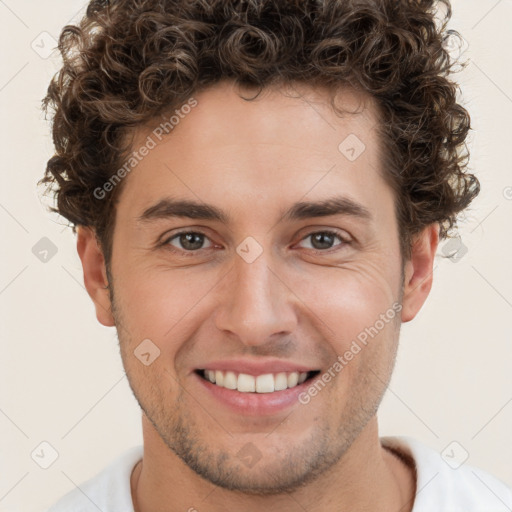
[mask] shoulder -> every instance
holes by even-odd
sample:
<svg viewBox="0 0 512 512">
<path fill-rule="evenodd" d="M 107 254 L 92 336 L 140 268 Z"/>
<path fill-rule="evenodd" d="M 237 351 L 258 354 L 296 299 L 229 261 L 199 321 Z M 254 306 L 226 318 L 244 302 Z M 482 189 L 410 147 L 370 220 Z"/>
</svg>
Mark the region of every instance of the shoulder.
<svg viewBox="0 0 512 512">
<path fill-rule="evenodd" d="M 416 440 L 409 437 L 382 437 L 381 444 L 403 454 L 414 462 L 417 478 L 416 495 L 413 512 L 429 512 L 433 510 L 440 512 L 504 512 L 512 510 L 512 489 L 499 479 L 484 471 L 466 464 L 450 463 L 451 451 L 446 453 L 444 458 L 440 453 Z"/>
<path fill-rule="evenodd" d="M 142 458 L 143 446 L 135 446 L 126 451 L 98 474 L 84 483 L 80 484 L 54 504 L 47 512 L 96 512 L 100 510 L 104 512 L 133 512 L 133 506 L 131 498 L 130 481 L 130 476 L 134 466 Z"/>
</svg>

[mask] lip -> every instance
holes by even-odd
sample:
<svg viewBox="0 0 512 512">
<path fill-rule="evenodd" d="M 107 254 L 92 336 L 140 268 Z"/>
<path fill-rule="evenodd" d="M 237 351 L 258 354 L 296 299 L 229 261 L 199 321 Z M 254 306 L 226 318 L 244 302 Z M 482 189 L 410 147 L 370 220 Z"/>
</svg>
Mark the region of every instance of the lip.
<svg viewBox="0 0 512 512">
<path fill-rule="evenodd" d="M 287 410 L 294 405 L 300 405 L 299 399 L 299 395 L 305 391 L 316 379 L 315 378 L 309 379 L 295 387 L 280 391 L 275 391 L 271 393 L 243 392 L 233 390 L 218 386 L 203 378 L 197 373 L 193 373 L 193 378 L 195 378 L 203 393 L 212 398 L 214 401 L 223 405 L 236 414 L 246 416 L 267 416 L 280 413 Z"/>
<path fill-rule="evenodd" d="M 243 373 L 254 376 L 270 373 L 291 372 L 306 372 L 319 370 L 319 367 L 310 367 L 295 363 L 276 359 L 267 359 L 263 360 L 260 358 L 259 360 L 241 359 L 237 359 L 221 360 L 210 362 L 199 368 L 193 370 L 211 370 L 232 371 L 236 373 Z"/>
</svg>

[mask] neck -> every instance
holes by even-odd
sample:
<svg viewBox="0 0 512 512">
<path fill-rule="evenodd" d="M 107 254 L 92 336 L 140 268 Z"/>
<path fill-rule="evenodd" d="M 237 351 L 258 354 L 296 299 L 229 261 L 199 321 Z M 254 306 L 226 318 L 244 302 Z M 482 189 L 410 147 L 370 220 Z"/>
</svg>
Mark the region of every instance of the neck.
<svg viewBox="0 0 512 512">
<path fill-rule="evenodd" d="M 413 504 L 416 484 L 414 470 L 382 446 L 379 439 L 376 417 L 372 419 L 340 460 L 310 483 L 292 492 L 272 496 L 250 495 L 221 488 L 201 478 L 178 458 L 163 442 L 148 420 L 143 415 L 144 453 L 143 458 L 132 473 L 131 486 L 135 512 L 150 512 L 157 509 L 162 512 L 193 511 L 221 512 L 241 508 L 246 512 L 258 512 L 263 509 L 267 512 L 301 512 L 306 509 L 310 512 L 337 512 L 341 510 L 351 510 L 351 512 L 395 510 L 401 512 L 411 512 Z"/>
</svg>

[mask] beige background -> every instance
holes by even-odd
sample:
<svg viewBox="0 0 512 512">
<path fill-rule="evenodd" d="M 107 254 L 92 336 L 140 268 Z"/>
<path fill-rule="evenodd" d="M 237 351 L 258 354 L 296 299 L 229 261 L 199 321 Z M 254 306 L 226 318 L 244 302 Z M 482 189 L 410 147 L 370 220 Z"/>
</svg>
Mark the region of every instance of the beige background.
<svg viewBox="0 0 512 512">
<path fill-rule="evenodd" d="M 95 319 L 92 303 L 84 290 L 80 263 L 76 254 L 74 236 L 61 219 L 46 212 L 35 186 L 52 152 L 48 126 L 38 108 L 49 81 L 59 64 L 58 57 L 46 55 L 62 26 L 79 14 L 82 1 L 58 0 L 39 2 L 0 0 L 2 64 L 0 71 L 1 151 L 2 184 L 0 191 L 1 262 L 0 269 L 1 353 L 0 366 L 0 512 L 43 510 L 71 488 L 95 474 L 122 451 L 141 442 L 140 414 L 123 373 L 114 330 L 101 327 Z M 470 454 L 467 464 L 479 466 L 512 485 L 512 384 L 511 380 L 512 256 L 512 173 L 511 169 L 512 63 L 511 0 L 455 0 L 452 27 L 461 31 L 468 43 L 467 55 L 472 61 L 459 77 L 464 101 L 473 117 L 471 166 L 482 182 L 482 192 L 462 223 L 462 240 L 469 252 L 457 263 L 437 257 L 433 291 L 417 320 L 404 326 L 396 371 L 380 412 L 381 435 L 410 435 L 441 451 L 455 440 Z M 53 445 L 59 457 L 48 469 L 41 469 L 30 456 L 43 440 Z M 44 236 L 51 240 L 58 252 L 44 264 L 31 250 Z"/>
</svg>

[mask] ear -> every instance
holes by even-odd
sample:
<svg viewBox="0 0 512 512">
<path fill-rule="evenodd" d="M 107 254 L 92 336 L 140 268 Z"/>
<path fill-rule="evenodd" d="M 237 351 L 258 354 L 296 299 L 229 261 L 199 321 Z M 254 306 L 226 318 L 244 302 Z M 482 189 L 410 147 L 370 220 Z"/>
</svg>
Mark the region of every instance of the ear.
<svg viewBox="0 0 512 512">
<path fill-rule="evenodd" d="M 96 316 L 99 322 L 105 326 L 114 326 L 115 322 L 111 310 L 111 306 L 105 262 L 102 250 L 97 240 L 95 232 L 90 227 L 80 226 L 77 229 L 77 250 L 82 263 L 85 287 L 95 306 Z"/>
<path fill-rule="evenodd" d="M 402 322 L 407 322 L 413 319 L 418 313 L 425 301 L 431 289 L 433 280 L 433 264 L 439 241 L 439 224 L 435 223 L 429 225 L 413 238 L 412 244 L 411 257 L 405 264 L 404 273 L 404 285 L 401 316 Z"/>
</svg>

